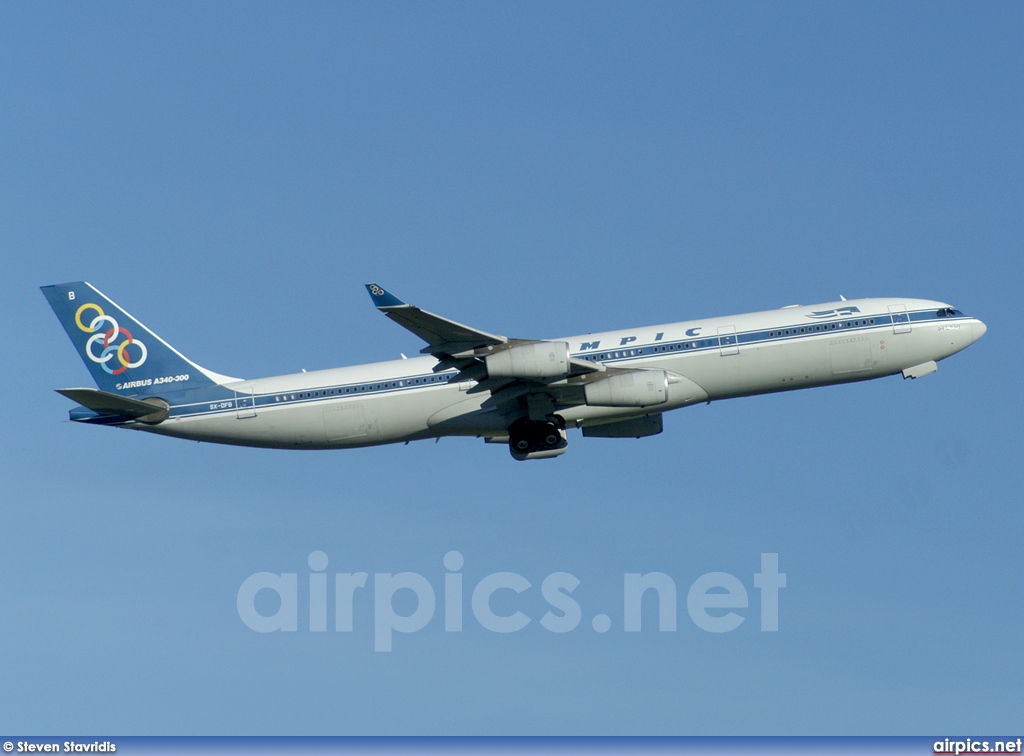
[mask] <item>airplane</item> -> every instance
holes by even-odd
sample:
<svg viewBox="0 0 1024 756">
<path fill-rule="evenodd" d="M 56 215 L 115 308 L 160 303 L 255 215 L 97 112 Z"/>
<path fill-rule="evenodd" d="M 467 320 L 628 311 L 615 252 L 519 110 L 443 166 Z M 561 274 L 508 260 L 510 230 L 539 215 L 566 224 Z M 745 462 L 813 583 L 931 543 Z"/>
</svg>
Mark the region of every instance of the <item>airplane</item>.
<svg viewBox="0 0 1024 756">
<path fill-rule="evenodd" d="M 710 401 L 901 375 L 912 380 L 936 372 L 937 362 L 969 346 L 986 332 L 986 324 L 943 302 L 903 298 L 873 298 L 842 301 L 545 340 L 516 339 L 475 329 L 404 302 L 375 283 L 365 285 L 377 309 L 427 343 L 418 357 L 248 380 L 221 375 L 192 362 L 87 282 L 73 282 L 41 288 L 99 388 L 56 389 L 80 405 L 69 412 L 72 422 L 119 427 L 205 442 L 286 449 L 342 449 L 454 436 L 478 437 L 489 443 L 507 444 L 512 457 L 519 461 L 555 457 L 567 451 L 568 429 L 580 428 L 584 437 L 639 438 L 662 433 L 664 412 Z"/>
</svg>

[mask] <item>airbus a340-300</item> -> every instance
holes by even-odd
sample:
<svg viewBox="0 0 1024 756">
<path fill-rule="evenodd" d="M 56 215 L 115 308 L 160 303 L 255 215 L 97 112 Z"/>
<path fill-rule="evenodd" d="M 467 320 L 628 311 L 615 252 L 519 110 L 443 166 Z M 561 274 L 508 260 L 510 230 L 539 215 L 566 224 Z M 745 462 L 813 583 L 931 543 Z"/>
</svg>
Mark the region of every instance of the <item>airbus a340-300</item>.
<svg viewBox="0 0 1024 756">
<path fill-rule="evenodd" d="M 366 287 L 379 311 L 426 342 L 420 357 L 248 380 L 218 374 L 193 363 L 88 283 L 78 282 L 43 287 L 44 294 L 99 387 L 57 390 L 80 405 L 69 412 L 74 422 L 127 428 L 199 441 L 258 447 L 301 449 L 347 448 L 452 436 L 478 437 L 507 445 L 515 460 L 556 457 L 567 450 L 567 429 L 580 428 L 584 437 L 637 438 L 661 433 L 664 412 L 703 402 L 896 375 L 915 379 L 935 372 L 937 362 L 967 347 L 987 331 L 984 323 L 943 302 L 902 298 L 858 299 L 547 340 L 515 339 L 472 328 L 407 304 L 374 283 Z"/>
</svg>

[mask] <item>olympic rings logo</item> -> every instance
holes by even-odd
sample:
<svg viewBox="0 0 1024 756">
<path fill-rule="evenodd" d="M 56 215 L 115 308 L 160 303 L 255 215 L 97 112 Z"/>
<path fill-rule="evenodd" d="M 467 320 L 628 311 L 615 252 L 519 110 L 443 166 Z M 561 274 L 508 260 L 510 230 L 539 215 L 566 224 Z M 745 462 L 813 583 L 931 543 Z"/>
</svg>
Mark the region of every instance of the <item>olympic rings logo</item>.
<svg viewBox="0 0 1024 756">
<path fill-rule="evenodd" d="M 149 354 L 144 343 L 133 338 L 129 330 L 121 327 L 113 317 L 106 315 L 99 305 L 92 303 L 86 303 L 79 307 L 75 316 L 75 323 L 82 332 L 95 334 L 86 341 L 85 352 L 90 360 L 99 364 L 106 373 L 113 375 L 120 375 L 129 368 L 133 369 L 142 365 Z M 89 310 L 95 311 L 96 315 L 87 326 L 83 321 L 82 315 Z M 128 347 L 134 347 L 140 352 L 136 360 L 132 362 Z M 115 356 L 120 366 L 116 369 L 110 368 L 110 363 Z M 102 344 L 102 351 L 96 354 L 97 344 Z M 103 324 L 107 325 L 107 330 L 100 330 Z M 124 340 L 119 343 L 116 341 L 123 336 Z"/>
<path fill-rule="evenodd" d="M 371 294 L 377 297 L 383 296 L 385 292 L 382 288 L 375 284 L 371 284 L 369 287 Z"/>
</svg>

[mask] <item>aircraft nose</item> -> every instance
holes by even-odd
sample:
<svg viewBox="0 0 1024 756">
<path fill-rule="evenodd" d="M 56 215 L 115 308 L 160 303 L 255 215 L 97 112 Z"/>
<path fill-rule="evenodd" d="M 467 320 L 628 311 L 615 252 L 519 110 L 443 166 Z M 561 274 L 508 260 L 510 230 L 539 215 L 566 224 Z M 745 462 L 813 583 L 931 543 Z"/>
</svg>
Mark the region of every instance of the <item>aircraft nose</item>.
<svg viewBox="0 0 1024 756">
<path fill-rule="evenodd" d="M 978 320 L 971 326 L 973 334 L 973 340 L 976 341 L 982 337 L 987 331 L 987 327 L 982 321 Z"/>
</svg>

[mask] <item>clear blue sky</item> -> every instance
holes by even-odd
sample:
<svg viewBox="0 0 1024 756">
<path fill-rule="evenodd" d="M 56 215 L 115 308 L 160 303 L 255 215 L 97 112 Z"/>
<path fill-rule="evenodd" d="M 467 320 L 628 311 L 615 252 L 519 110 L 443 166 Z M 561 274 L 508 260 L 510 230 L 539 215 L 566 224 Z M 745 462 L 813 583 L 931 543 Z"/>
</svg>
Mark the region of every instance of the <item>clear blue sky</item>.
<svg viewBox="0 0 1024 756">
<path fill-rule="evenodd" d="M 1020 730 L 1024 699 L 1019 676 L 1024 608 L 1020 355 L 1014 336 L 1022 276 L 1024 6 L 1018 3 L 581 3 L 3 4 L 0 8 L 0 287 L 8 347 L 0 468 L 0 731 L 137 734 L 608 733 L 622 734 L 941 733 Z M 87 279 L 200 364 L 231 375 L 254 377 L 392 358 L 421 344 L 374 310 L 361 285 L 377 280 L 407 300 L 494 333 L 539 338 L 861 296 L 909 295 L 946 301 L 988 322 L 986 338 L 918 382 L 896 379 L 700 406 L 668 415 L 664 435 L 638 441 L 571 438 L 570 453 L 552 462 L 515 464 L 504 448 L 463 439 L 352 451 L 296 453 L 203 445 L 63 422 L 71 403 L 51 390 L 90 382 L 38 285 Z M 336 572 L 420 572 L 440 591 L 445 552 L 462 552 L 466 586 L 497 570 L 522 573 L 535 587 L 494 605 L 534 618 L 520 633 L 495 635 L 467 618 L 464 633 L 444 633 L 441 610 L 422 632 L 397 636 L 393 653 L 374 653 L 371 593 L 359 599 L 354 633 L 310 633 L 301 623 L 308 555 L 320 549 Z M 300 631 L 259 635 L 241 623 L 234 602 L 243 579 L 258 571 L 300 573 Z M 687 618 L 685 592 L 702 573 L 735 574 L 752 597 L 744 624 L 729 634 L 706 634 Z M 679 630 L 660 634 L 648 605 L 642 633 L 623 633 L 622 574 L 659 570 L 680 588 Z M 576 575 L 583 622 L 564 636 L 543 630 L 539 582 L 556 570 Z M 762 552 L 776 552 L 786 576 L 777 634 L 759 631 L 754 577 Z M 590 628 L 597 612 L 613 618 L 605 635 Z"/>
</svg>

